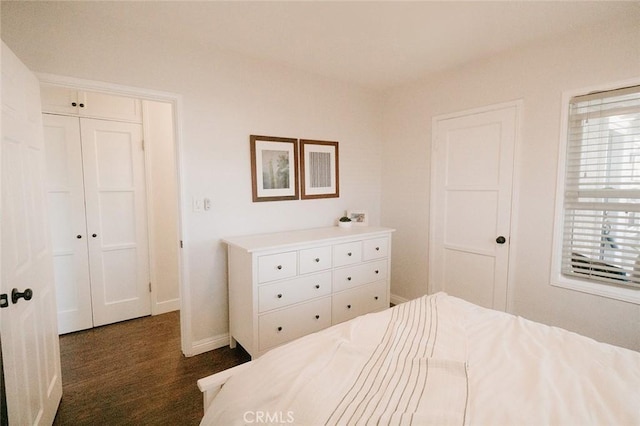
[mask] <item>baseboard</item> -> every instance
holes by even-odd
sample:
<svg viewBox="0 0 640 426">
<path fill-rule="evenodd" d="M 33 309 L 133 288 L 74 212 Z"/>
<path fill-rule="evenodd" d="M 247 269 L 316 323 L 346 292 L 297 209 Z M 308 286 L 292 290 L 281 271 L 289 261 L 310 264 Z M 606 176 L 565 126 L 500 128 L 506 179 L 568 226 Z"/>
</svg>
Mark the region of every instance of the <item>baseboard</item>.
<svg viewBox="0 0 640 426">
<path fill-rule="evenodd" d="M 394 305 L 396 305 L 404 303 L 409 301 L 410 300 L 397 295 L 391 294 L 391 298 L 390 302 Z"/>
<path fill-rule="evenodd" d="M 179 310 L 180 310 L 180 299 L 173 299 L 169 300 L 155 303 L 155 305 L 152 305 L 152 315 L 158 315 Z"/>
<path fill-rule="evenodd" d="M 223 347 L 229 345 L 229 333 L 224 333 L 224 334 L 205 339 L 192 343 L 190 354 L 187 356 L 194 356 Z"/>
</svg>

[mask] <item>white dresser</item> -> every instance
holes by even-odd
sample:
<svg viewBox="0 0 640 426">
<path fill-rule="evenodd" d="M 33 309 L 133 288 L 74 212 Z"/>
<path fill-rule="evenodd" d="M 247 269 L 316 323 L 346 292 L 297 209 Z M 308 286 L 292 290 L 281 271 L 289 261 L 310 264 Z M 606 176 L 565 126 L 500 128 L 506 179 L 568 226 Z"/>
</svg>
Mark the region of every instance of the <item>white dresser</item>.
<svg viewBox="0 0 640 426">
<path fill-rule="evenodd" d="M 223 238 L 228 247 L 230 344 L 233 348 L 238 341 L 254 359 L 273 347 L 294 339 L 369 312 L 379 311 L 389 307 L 390 293 L 390 262 L 392 229 L 380 227 L 354 227 L 350 229 L 331 227 L 266 234 Z"/>
</svg>

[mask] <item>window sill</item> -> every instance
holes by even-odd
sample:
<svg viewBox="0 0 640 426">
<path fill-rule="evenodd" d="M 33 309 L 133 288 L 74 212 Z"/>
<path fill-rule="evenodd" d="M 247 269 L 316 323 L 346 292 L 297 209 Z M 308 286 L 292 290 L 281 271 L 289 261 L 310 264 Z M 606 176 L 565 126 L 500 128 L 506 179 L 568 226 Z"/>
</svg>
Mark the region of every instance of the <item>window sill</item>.
<svg viewBox="0 0 640 426">
<path fill-rule="evenodd" d="M 640 305 L 640 289 L 636 289 L 623 287 L 619 287 L 614 285 L 601 284 L 577 279 L 570 279 L 563 277 L 556 277 L 550 281 L 552 286 L 559 287 L 599 296 L 609 298 Z"/>
</svg>

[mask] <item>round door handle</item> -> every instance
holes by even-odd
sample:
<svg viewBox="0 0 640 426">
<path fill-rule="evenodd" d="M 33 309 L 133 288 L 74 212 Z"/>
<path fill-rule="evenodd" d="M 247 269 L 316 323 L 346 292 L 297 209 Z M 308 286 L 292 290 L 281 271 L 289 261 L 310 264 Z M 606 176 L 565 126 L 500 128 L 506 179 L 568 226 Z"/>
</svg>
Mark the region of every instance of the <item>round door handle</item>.
<svg viewBox="0 0 640 426">
<path fill-rule="evenodd" d="M 13 288 L 11 293 L 11 297 L 13 304 L 16 304 L 20 298 L 24 298 L 24 300 L 28 301 L 29 299 L 30 301 L 33 296 L 33 292 L 32 290 L 28 288 L 23 292 L 19 292 L 17 288 Z"/>
<path fill-rule="evenodd" d="M 83 236 L 79 234 L 75 237 L 78 239 L 81 239 L 82 237 Z"/>
<path fill-rule="evenodd" d="M 504 236 L 500 236 L 496 238 L 496 243 L 500 244 L 504 244 L 506 242 L 506 238 Z"/>
</svg>

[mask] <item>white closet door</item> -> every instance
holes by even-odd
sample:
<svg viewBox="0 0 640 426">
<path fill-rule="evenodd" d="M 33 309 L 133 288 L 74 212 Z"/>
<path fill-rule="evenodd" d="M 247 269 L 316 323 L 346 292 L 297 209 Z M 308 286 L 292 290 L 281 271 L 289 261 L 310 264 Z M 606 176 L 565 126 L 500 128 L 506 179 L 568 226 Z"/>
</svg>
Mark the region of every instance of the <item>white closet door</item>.
<svg viewBox="0 0 640 426">
<path fill-rule="evenodd" d="M 148 243 L 145 189 L 144 156 L 142 145 L 142 126 L 138 124 L 89 119 L 80 119 L 84 170 L 86 210 L 93 308 L 94 327 L 150 314 Z"/>
<path fill-rule="evenodd" d="M 93 327 L 88 254 L 86 224 L 81 145 L 79 121 L 76 117 L 43 114 L 44 134 L 47 170 L 48 209 L 50 217 L 56 291 L 58 304 L 58 331 L 62 334 Z"/>
</svg>

